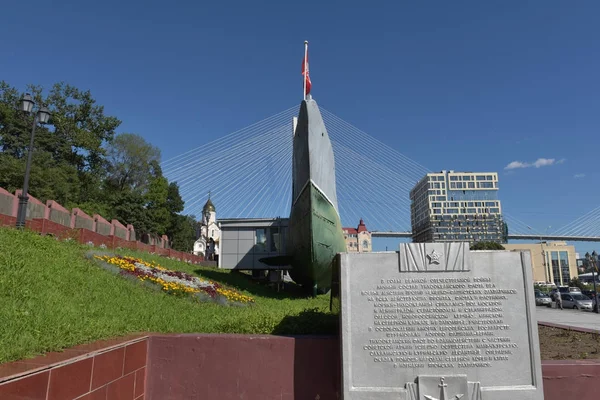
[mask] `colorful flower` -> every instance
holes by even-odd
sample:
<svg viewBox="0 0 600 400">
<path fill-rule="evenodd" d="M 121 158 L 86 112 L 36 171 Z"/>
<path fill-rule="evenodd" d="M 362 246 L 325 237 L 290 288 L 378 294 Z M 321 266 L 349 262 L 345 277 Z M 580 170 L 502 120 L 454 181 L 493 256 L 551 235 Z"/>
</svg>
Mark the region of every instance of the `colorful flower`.
<svg viewBox="0 0 600 400">
<path fill-rule="evenodd" d="M 218 283 L 202 279 L 180 271 L 173 271 L 163 267 L 155 262 L 148 262 L 131 257 L 113 256 L 96 256 L 94 258 L 119 267 L 123 273 L 137 277 L 140 281 L 149 281 L 161 287 L 162 290 L 170 294 L 177 295 L 194 295 L 200 293 L 205 293 L 214 300 L 221 296 L 230 302 L 246 304 L 254 302 L 253 298 L 244 295 L 232 289 L 225 288 Z"/>
</svg>

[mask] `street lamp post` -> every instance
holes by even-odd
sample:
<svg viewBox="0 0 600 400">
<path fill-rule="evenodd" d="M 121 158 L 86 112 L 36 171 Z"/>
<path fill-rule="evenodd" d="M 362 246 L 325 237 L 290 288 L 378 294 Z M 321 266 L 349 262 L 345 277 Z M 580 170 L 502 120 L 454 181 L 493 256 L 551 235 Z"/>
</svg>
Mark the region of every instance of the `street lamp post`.
<svg viewBox="0 0 600 400">
<path fill-rule="evenodd" d="M 585 257 L 587 261 L 591 264 L 592 269 L 592 273 L 594 292 L 594 301 L 595 303 L 594 308 L 594 312 L 599 313 L 598 297 L 597 293 L 595 272 L 596 270 L 596 266 L 597 256 L 598 258 L 596 251 L 594 250 L 591 255 L 588 253 L 586 253 Z"/>
<path fill-rule="evenodd" d="M 29 199 L 28 194 L 29 181 L 32 158 L 34 144 L 35 130 L 38 122 L 44 124 L 48 122 L 50 115 L 48 108 L 42 106 L 37 112 L 34 117 L 30 140 L 23 187 L 21 195 L 19 197 L 19 201 L 16 224 L 17 229 L 25 227 L 26 215 L 28 199 Z M 34 102 L 30 94 L 26 93 L 21 100 L 21 110 L 29 114 L 33 111 Z"/>
<path fill-rule="evenodd" d="M 542 264 L 545 271 L 545 275 L 547 275 L 550 279 L 550 275 L 548 270 L 547 259 L 542 240 L 542 236 L 540 233 L 540 244 L 542 256 Z M 545 235 L 547 235 L 549 230 L 551 229 L 551 226 L 548 226 L 545 231 Z"/>
<path fill-rule="evenodd" d="M 544 275 L 545 275 L 547 279 L 546 283 L 550 283 L 550 275 L 547 269 L 546 260 L 546 256 L 543 245 L 543 236 L 540 232 L 540 244 L 542 259 L 542 265 L 544 269 Z M 552 227 L 550 226 L 549 225 L 546 229 L 545 234 L 547 234 L 549 229 Z M 533 230 L 534 229 L 529 226 L 526 227 L 530 230 L 533 231 Z"/>
</svg>

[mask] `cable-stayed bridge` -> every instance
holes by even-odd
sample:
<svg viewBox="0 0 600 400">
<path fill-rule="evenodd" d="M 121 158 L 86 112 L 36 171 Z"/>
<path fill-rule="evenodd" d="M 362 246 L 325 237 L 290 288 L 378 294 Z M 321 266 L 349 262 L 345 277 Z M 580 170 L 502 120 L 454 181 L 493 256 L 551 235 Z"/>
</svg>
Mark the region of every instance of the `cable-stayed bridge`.
<svg viewBox="0 0 600 400">
<path fill-rule="evenodd" d="M 600 242 L 600 237 L 594 236 L 579 236 L 552 234 L 543 234 L 539 235 L 527 234 L 520 234 L 509 234 L 507 239 L 518 240 L 528 240 L 532 241 L 543 240 L 569 241 L 588 242 Z M 390 232 L 382 231 L 372 231 L 372 237 L 393 238 L 411 238 L 411 232 L 407 231 L 401 231 L 397 232 L 389 231 Z"/>
<path fill-rule="evenodd" d="M 209 192 L 218 212 L 218 218 L 257 218 L 288 217 L 291 204 L 291 169 L 293 121 L 300 107 L 296 105 L 251 125 L 165 161 L 162 165 L 164 174 L 169 180 L 178 182 L 186 207 L 184 212 L 199 217 Z M 424 175 L 432 171 L 324 109 L 320 107 L 322 115 L 334 149 L 338 202 L 343 226 L 355 226 L 361 217 L 376 237 L 410 237 L 410 205 L 409 192 Z M 503 209 L 503 216 L 509 227 L 509 239 L 540 240 L 600 241 L 600 206 L 554 232 L 540 233 Z"/>
</svg>

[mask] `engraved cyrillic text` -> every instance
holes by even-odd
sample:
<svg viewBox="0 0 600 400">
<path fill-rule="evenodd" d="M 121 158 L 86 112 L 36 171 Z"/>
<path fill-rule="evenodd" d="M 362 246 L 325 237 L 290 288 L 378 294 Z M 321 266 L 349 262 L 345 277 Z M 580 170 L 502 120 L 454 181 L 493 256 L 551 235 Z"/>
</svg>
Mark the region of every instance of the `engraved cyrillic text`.
<svg viewBox="0 0 600 400">
<path fill-rule="evenodd" d="M 371 337 L 362 347 L 376 363 L 388 363 L 395 368 L 486 368 L 498 363 L 508 362 L 518 346 L 511 337 L 511 326 L 505 322 L 505 308 L 511 297 L 519 294 L 517 289 L 499 287 L 488 277 L 422 277 L 383 279 L 373 288 L 368 288 L 360 292 L 362 298 L 373 305 L 372 325 L 368 327 Z"/>
</svg>

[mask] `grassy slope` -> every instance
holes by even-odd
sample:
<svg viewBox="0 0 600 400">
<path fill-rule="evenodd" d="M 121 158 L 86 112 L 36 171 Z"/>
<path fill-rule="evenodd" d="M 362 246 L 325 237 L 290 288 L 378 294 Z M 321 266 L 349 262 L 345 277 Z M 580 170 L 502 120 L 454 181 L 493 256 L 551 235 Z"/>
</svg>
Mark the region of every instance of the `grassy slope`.
<svg viewBox="0 0 600 400">
<path fill-rule="evenodd" d="M 87 249 L 76 244 L 65 243 L 33 233 L 0 227 L 0 363 L 32 356 L 44 352 L 56 350 L 86 342 L 141 331 L 165 332 L 262 333 L 333 333 L 336 323 L 335 316 L 328 314 L 329 297 L 305 298 L 275 293 L 271 290 L 253 283 L 238 274 L 196 266 L 142 253 L 125 252 L 130 255 L 149 260 L 156 260 L 165 267 L 197 274 L 236 288 L 255 299 L 256 303 L 250 307 L 225 307 L 212 304 L 200 304 L 154 291 L 107 272 L 83 256 Z"/>
</svg>

